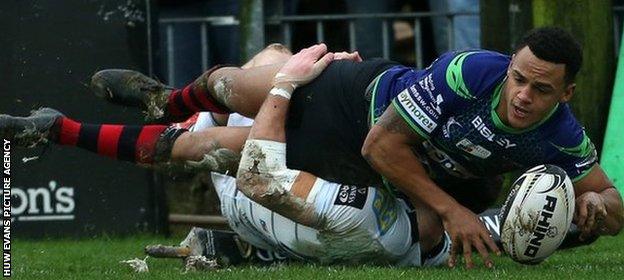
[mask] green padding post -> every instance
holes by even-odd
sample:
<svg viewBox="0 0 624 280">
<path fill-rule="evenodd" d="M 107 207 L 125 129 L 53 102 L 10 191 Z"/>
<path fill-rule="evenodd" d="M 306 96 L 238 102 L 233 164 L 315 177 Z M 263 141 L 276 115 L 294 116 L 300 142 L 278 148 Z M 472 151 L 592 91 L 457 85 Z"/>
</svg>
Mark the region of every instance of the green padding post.
<svg viewBox="0 0 624 280">
<path fill-rule="evenodd" d="M 614 88 L 612 98 L 601 158 L 601 165 L 612 180 L 622 196 L 624 196 L 624 42 L 621 41 L 620 46 L 617 69 Z"/>
</svg>

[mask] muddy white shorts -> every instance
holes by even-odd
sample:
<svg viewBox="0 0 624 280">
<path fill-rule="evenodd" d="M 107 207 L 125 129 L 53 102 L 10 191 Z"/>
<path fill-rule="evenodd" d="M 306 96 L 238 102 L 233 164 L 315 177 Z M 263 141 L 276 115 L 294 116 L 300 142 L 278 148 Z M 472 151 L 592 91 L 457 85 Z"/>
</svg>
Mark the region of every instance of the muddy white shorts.
<svg viewBox="0 0 624 280">
<path fill-rule="evenodd" d="M 212 178 L 221 202 L 222 213 L 228 220 L 231 227 L 244 239 L 255 246 L 269 250 L 274 250 L 294 258 L 317 261 L 324 263 L 366 263 L 407 265 L 418 266 L 422 265 L 417 231 L 411 228 L 417 226 L 416 216 L 403 200 L 398 199 L 384 191 L 369 187 L 361 187 L 342 185 L 317 179 L 307 199 L 313 205 L 316 213 L 322 222 L 314 228 L 298 224 L 256 203 L 237 190 L 234 177 L 212 173 Z"/>
</svg>

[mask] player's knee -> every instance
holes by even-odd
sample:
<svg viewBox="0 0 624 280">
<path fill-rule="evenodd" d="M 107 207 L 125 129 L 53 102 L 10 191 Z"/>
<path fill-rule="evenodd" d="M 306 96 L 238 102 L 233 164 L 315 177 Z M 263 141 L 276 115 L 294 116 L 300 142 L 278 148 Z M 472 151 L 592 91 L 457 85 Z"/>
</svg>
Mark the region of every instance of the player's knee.
<svg viewBox="0 0 624 280">
<path fill-rule="evenodd" d="M 293 55 L 288 48 L 281 44 L 276 43 L 268 46 L 262 51 L 255 56 L 252 60 L 253 66 L 254 67 L 280 63 L 284 63 Z"/>
<path fill-rule="evenodd" d="M 265 50 L 271 50 L 282 53 L 290 55 L 292 55 L 292 53 L 288 47 L 282 44 L 278 43 L 272 43 L 265 48 Z"/>
</svg>

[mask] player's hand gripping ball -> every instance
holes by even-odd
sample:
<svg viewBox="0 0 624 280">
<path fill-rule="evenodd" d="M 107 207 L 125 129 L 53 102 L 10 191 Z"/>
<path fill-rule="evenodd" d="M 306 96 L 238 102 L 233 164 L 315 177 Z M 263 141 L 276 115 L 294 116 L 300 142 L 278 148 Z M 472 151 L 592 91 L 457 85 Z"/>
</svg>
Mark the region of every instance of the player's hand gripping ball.
<svg viewBox="0 0 624 280">
<path fill-rule="evenodd" d="M 575 197 L 572 182 L 563 169 L 553 165 L 539 165 L 529 170 L 518 178 L 513 184 L 509 195 L 500 212 L 501 226 L 501 239 L 505 252 L 515 261 L 526 264 L 536 264 L 547 258 L 559 247 L 571 225 L 575 205 L 574 201 Z"/>
</svg>

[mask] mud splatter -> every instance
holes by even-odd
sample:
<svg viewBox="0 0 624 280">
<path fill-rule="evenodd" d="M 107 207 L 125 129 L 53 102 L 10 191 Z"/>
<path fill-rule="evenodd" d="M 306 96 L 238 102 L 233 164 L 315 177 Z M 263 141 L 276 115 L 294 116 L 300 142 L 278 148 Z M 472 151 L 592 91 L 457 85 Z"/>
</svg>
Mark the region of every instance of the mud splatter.
<svg viewBox="0 0 624 280">
<path fill-rule="evenodd" d="M 165 113 L 165 109 L 168 101 L 168 97 L 172 91 L 168 90 L 164 90 L 163 92 L 159 93 L 148 94 L 145 101 L 146 109 L 143 111 L 145 120 L 148 121 L 152 121 L 160 119 L 164 117 Z"/>
<path fill-rule="evenodd" d="M 522 210 L 519 206 L 514 209 L 510 209 L 510 211 L 515 211 L 516 213 L 515 217 L 516 217 L 513 221 L 505 222 L 501 232 L 501 240 L 506 252 L 510 253 L 515 257 L 514 249 L 516 245 L 516 238 L 529 239 L 538 222 L 539 218 L 539 213 L 535 211 L 528 213 L 522 213 Z"/>
<path fill-rule="evenodd" d="M 229 107 L 229 100 L 232 94 L 232 89 L 233 79 L 224 75 L 216 80 L 214 85 L 213 87 L 215 95 L 215 97 L 220 103 L 224 104 Z"/>
<path fill-rule="evenodd" d="M 268 162 L 267 157 L 260 146 L 253 142 L 247 142 L 243 151 L 243 155 L 237 175 L 237 188 L 252 200 L 296 222 L 309 226 L 317 226 L 319 222 L 313 204 L 307 203 L 305 200 L 290 193 L 285 187 L 293 184 L 299 172 L 287 169 L 285 163 L 277 162 Z"/>
<path fill-rule="evenodd" d="M 513 224 L 516 224 L 517 229 L 521 235 L 525 234 L 529 234 L 533 231 L 536 226 L 538 222 L 539 217 L 539 213 L 535 212 L 526 213 L 526 215 L 522 215 L 520 207 L 516 208 L 517 214 L 517 221 Z"/>
<path fill-rule="evenodd" d="M 128 264 L 135 272 L 141 273 L 145 272 L 149 272 L 149 269 L 146 260 L 148 259 L 148 255 L 142 260 L 137 258 L 126 260 L 120 261 L 120 263 Z"/>
<path fill-rule="evenodd" d="M 215 172 L 227 175 L 230 174 L 234 174 L 238 169 L 238 165 L 240 158 L 239 154 L 226 148 L 218 148 L 205 154 L 201 160 L 197 161 L 173 161 L 169 160 L 165 161 L 158 161 L 157 159 L 153 165 L 144 165 L 144 167 L 150 167 L 155 170 L 174 177 L 181 174 L 193 174 Z"/>
<path fill-rule="evenodd" d="M 136 22 L 145 22 L 145 16 L 143 11 L 131 0 L 127 0 L 125 4 L 121 4 L 109 10 L 106 4 L 101 4 L 97 12 L 97 16 L 101 17 L 103 21 L 109 21 L 113 16 L 118 15 L 127 21 L 126 24 L 129 26 L 134 27 Z"/>
<path fill-rule="evenodd" d="M 263 174 L 255 173 L 250 171 L 242 172 L 239 168 L 236 184 L 238 189 L 251 199 L 259 203 L 268 208 L 270 207 L 266 205 L 261 201 L 268 200 L 272 200 L 269 198 L 267 198 L 266 191 L 273 177 Z"/>
<path fill-rule="evenodd" d="M 215 270 L 219 268 L 219 266 L 216 260 L 211 258 L 207 258 L 206 256 L 200 256 L 202 255 L 198 256 L 189 256 L 189 257 L 185 259 L 185 265 L 184 263 L 185 268 L 184 273 L 186 273 L 190 271 L 196 271 Z"/>
<path fill-rule="evenodd" d="M 38 146 L 47 144 L 49 141 L 48 137 L 50 133 L 46 132 L 41 132 L 36 129 L 33 123 L 33 127 L 27 127 L 21 132 L 15 135 L 13 141 L 15 141 L 17 146 L 29 148 L 33 148 Z"/>
<path fill-rule="evenodd" d="M 204 155 L 200 161 L 186 161 L 184 164 L 186 171 L 212 171 L 224 174 L 232 174 L 238 169 L 238 165 L 240 158 L 239 154 L 229 149 L 225 148 L 217 148 Z"/>
<path fill-rule="evenodd" d="M 504 226 L 501 233 L 501 238 L 503 238 L 503 243 L 513 243 L 515 240 L 508 240 L 514 238 L 516 234 L 523 236 L 532 232 L 536 225 L 538 221 L 538 213 L 525 213 L 524 216 L 520 207 L 517 207 L 514 209 L 509 210 L 516 212 L 515 218 L 516 217 L 513 221 L 505 222 Z"/>
<path fill-rule="evenodd" d="M 30 161 L 38 160 L 39 158 L 39 156 L 33 156 L 31 157 L 23 157 L 22 159 L 22 163 L 26 163 Z"/>
</svg>

